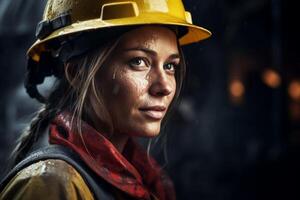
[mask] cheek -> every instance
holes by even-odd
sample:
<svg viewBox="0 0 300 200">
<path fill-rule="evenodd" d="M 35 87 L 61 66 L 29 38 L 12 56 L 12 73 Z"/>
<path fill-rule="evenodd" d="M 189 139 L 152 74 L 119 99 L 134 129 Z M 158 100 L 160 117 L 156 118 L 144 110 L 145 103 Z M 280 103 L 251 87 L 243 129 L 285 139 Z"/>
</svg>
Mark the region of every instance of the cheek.
<svg viewBox="0 0 300 200">
<path fill-rule="evenodd" d="M 114 92 L 113 97 L 110 104 L 111 112 L 112 117 L 115 130 L 121 130 L 127 132 L 134 132 L 140 120 L 141 119 L 137 118 L 138 108 L 142 105 L 147 94 L 147 90 L 148 82 L 145 78 L 145 76 L 137 73 L 133 73 L 129 71 L 124 70 L 116 74 L 116 78 L 112 82 Z"/>
<path fill-rule="evenodd" d="M 147 90 L 148 82 L 144 74 L 142 74 L 131 72 L 128 70 L 123 70 L 118 73 L 114 82 L 113 85 L 114 88 L 120 88 L 117 90 L 119 91 L 115 93 L 116 96 L 120 96 L 121 95 L 125 97 L 130 96 L 139 97 L 145 94 Z"/>
<path fill-rule="evenodd" d="M 126 112 L 122 114 L 124 114 L 132 111 L 132 108 L 137 108 L 135 107 L 140 106 L 142 100 L 147 93 L 148 81 L 145 74 L 141 73 L 133 72 L 127 69 L 123 69 L 125 70 L 120 70 L 116 73 L 115 77 L 116 78 L 111 81 L 112 91 L 113 98 L 117 107 L 119 107 L 119 111 Z"/>
</svg>

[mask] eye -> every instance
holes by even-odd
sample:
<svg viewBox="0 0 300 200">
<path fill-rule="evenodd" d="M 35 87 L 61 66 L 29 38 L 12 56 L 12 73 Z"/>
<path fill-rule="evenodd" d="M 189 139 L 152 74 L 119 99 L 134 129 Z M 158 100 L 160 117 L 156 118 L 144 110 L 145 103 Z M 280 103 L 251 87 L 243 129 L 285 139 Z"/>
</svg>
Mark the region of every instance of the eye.
<svg viewBox="0 0 300 200">
<path fill-rule="evenodd" d="M 131 67 L 135 68 L 139 68 L 148 67 L 146 59 L 141 57 L 138 57 L 134 58 L 130 60 L 128 61 L 130 62 L 128 62 Z"/>
<path fill-rule="evenodd" d="M 173 73 L 175 73 L 176 69 L 178 66 L 178 64 L 174 63 L 167 63 L 164 65 L 164 69 Z"/>
</svg>

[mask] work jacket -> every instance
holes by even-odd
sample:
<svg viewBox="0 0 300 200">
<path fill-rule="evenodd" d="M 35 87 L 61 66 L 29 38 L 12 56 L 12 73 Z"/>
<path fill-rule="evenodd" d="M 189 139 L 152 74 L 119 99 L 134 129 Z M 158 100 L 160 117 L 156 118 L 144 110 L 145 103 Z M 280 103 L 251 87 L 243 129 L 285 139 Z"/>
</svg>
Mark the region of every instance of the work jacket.
<svg viewBox="0 0 300 200">
<path fill-rule="evenodd" d="M 63 199 L 83 199 L 87 200 L 98 199 L 102 200 L 111 199 L 140 199 L 149 200 L 153 199 L 166 200 L 175 200 L 175 194 L 173 185 L 169 178 L 156 162 L 153 158 L 149 157 L 145 151 L 132 139 L 129 139 L 124 148 L 122 155 L 107 138 L 102 134 L 98 132 L 82 120 L 82 133 L 77 133 L 71 126 L 72 114 L 64 112 L 55 117 L 44 135 L 43 142 L 32 150 L 31 154 L 17 165 L 8 176 L 5 181 L 0 195 L 0 200 L 17 199 L 25 200 L 40 199 L 46 200 Z"/>
</svg>

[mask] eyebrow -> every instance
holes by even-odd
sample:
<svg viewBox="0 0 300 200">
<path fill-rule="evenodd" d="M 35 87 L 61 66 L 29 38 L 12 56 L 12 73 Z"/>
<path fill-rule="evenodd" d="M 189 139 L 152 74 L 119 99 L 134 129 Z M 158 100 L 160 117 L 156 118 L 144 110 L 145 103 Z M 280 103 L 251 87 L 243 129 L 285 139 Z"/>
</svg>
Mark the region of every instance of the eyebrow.
<svg viewBox="0 0 300 200">
<path fill-rule="evenodd" d="M 157 52 L 151 49 L 144 47 L 134 47 L 132 48 L 128 48 L 123 51 L 142 51 L 153 56 L 157 56 Z M 169 59 L 174 59 L 179 58 L 180 60 L 180 55 L 177 53 L 173 53 L 175 54 L 171 54 L 168 58 Z"/>
</svg>

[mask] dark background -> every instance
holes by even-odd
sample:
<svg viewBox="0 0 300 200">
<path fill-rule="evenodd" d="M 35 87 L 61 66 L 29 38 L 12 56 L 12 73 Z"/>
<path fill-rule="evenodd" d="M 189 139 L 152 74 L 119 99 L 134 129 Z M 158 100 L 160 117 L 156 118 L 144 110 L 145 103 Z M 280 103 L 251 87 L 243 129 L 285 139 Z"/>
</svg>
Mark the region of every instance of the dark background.
<svg viewBox="0 0 300 200">
<path fill-rule="evenodd" d="M 196 0 L 184 0 L 186 9 L 192 12 L 194 23 L 205 27 L 212 31 L 213 37 L 199 44 L 194 44 L 184 48 L 188 69 L 188 75 L 181 103 L 167 127 L 168 137 L 168 164 L 167 169 L 175 183 L 178 199 L 224 200 L 287 199 L 300 199 L 299 181 L 300 177 L 300 70 L 299 46 L 299 8 L 297 1 L 285 0 Z M 0 77 L 1 88 L 0 109 L 0 173 L 3 169 L 10 150 L 14 147 L 16 139 L 40 105 L 25 94 L 23 84 L 26 62 L 25 52 L 33 42 L 36 24 L 40 21 L 45 1 L 29 0 L 0 0 Z"/>
</svg>

